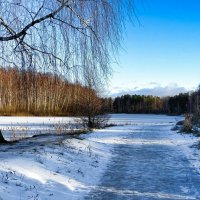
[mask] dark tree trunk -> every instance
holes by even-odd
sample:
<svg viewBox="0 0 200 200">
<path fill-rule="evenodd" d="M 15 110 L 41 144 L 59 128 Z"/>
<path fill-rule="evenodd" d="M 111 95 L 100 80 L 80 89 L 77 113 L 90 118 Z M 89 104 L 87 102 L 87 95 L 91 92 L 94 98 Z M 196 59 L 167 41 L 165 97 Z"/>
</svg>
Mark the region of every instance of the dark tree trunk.
<svg viewBox="0 0 200 200">
<path fill-rule="evenodd" d="M 0 144 L 4 143 L 8 143 L 7 142 L 4 138 L 0 129 Z"/>
<path fill-rule="evenodd" d="M 91 120 L 91 116 L 89 114 L 88 119 L 88 128 L 93 128 L 93 124 Z"/>
</svg>

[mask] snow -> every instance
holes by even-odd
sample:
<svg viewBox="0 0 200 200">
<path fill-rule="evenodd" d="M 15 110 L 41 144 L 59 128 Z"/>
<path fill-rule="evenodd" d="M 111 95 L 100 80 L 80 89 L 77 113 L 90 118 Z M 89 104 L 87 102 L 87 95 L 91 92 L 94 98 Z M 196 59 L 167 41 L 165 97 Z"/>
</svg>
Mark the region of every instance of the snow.
<svg viewBox="0 0 200 200">
<path fill-rule="evenodd" d="M 144 134 L 148 127 L 154 126 L 158 126 L 166 127 L 166 131 L 169 131 L 169 127 L 173 127 L 182 117 L 173 117 L 161 115 L 129 115 L 123 114 L 119 115 L 113 114 L 110 119 L 110 123 L 118 125 L 104 129 L 98 130 L 79 136 L 57 134 L 24 139 L 11 145 L 0 145 L 0 199 L 6 200 L 11 199 L 21 200 L 30 199 L 49 199 L 69 199 L 73 200 L 82 199 L 89 194 L 90 191 L 95 189 L 100 182 L 102 175 L 106 170 L 113 155 L 112 151 L 115 146 L 120 144 L 135 145 L 175 145 L 185 154 L 193 167 L 200 173 L 200 154 L 198 149 L 191 147 L 200 140 L 192 135 L 181 134 L 171 131 L 169 133 L 170 139 L 158 140 L 136 139 L 134 140 L 127 137 L 131 134 L 135 134 L 141 132 L 141 127 L 146 126 L 147 128 L 143 130 L 142 134 Z M 73 124 L 73 129 L 80 127 L 76 118 L 62 117 L 0 117 L 0 128 L 7 139 L 12 138 L 13 128 L 17 138 L 24 134 L 25 137 L 40 133 L 57 133 L 56 125 Z M 110 190 L 120 194 L 129 195 L 136 194 L 138 197 L 145 194 L 151 199 L 156 195 L 161 198 L 172 199 L 182 199 L 182 196 L 171 194 L 147 192 L 142 194 L 138 191 L 128 190 L 117 190 L 114 188 L 106 188 L 102 187 L 98 189 L 103 191 Z M 182 190 L 188 190 L 183 187 Z"/>
<path fill-rule="evenodd" d="M 79 130 L 81 128 L 80 123 L 80 118 L 72 117 L 13 117 L 1 116 L 0 119 L 0 129 L 7 140 L 17 140 L 26 137 L 30 137 L 34 135 L 40 134 L 51 133 L 62 133 Z"/>
<path fill-rule="evenodd" d="M 117 125 L 137 125 L 135 126 L 144 125 L 167 125 L 171 123 L 178 122 L 178 121 L 183 118 L 180 116 L 175 116 L 175 117 L 163 115 L 147 114 L 111 114 L 110 117 L 110 123 Z"/>
<path fill-rule="evenodd" d="M 44 140 L 43 136 L 25 140 L 10 146 L 11 145 L 4 145 L 0 147 L 1 154 L 0 169 L 0 197 L 3 199 L 65 199 L 66 197 L 70 197 L 70 199 L 78 199 L 84 194 L 89 192 L 89 188 L 98 183 L 101 173 L 105 170 L 106 164 L 110 156 L 109 147 L 105 147 L 103 144 L 92 142 L 87 134 L 84 140 L 81 138 L 63 138 L 63 136 L 48 136 L 49 142 L 43 146 L 40 142 Z"/>
<path fill-rule="evenodd" d="M 176 143 L 181 149 L 185 154 L 190 163 L 196 170 L 200 175 L 200 149 L 198 147 L 199 143 L 200 145 L 200 141 L 199 137 L 197 137 L 191 134 L 180 133 L 178 134 L 174 134 L 173 137 L 176 142 Z"/>
</svg>

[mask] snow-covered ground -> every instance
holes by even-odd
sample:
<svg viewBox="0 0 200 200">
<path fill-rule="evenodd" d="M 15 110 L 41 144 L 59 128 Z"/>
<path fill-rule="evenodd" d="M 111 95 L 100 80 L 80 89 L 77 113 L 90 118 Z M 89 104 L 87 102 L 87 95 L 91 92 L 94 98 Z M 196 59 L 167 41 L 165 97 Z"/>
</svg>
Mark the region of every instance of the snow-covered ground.
<svg viewBox="0 0 200 200">
<path fill-rule="evenodd" d="M 79 136 L 68 136 L 60 134 L 54 135 L 43 136 L 25 139 L 11 145 L 0 145 L 0 199 L 7 200 L 14 199 L 18 200 L 33 199 L 58 199 L 76 199 L 99 199 L 90 197 L 91 192 L 96 190 L 111 163 L 111 160 L 115 157 L 114 150 L 121 145 L 135 146 L 144 144 L 158 146 L 162 145 L 175 146 L 190 161 L 191 167 L 198 172 L 200 172 L 200 154 L 198 149 L 190 147 L 197 143 L 199 139 L 192 136 L 179 134 L 170 130 L 181 117 L 172 117 L 161 115 L 128 115 L 123 114 L 119 115 L 111 115 L 110 122 L 119 126 L 114 126 L 106 129 L 98 130 Z M 20 135 L 20 131 L 24 132 L 29 135 L 36 133 L 51 132 L 57 133 L 59 129 L 54 129 L 61 124 L 70 124 L 77 123 L 77 118 L 31 117 L 0 117 L 0 126 L 5 137 L 10 139 L 8 127 L 14 128 L 19 127 L 15 133 Z M 168 138 L 149 140 L 145 139 L 130 138 L 131 135 L 142 134 L 155 131 L 157 126 Z M 159 193 L 160 199 L 196 199 L 178 195 L 170 195 Z M 127 194 L 120 190 L 118 192 L 126 199 L 130 199 L 130 190 L 125 191 Z M 105 190 L 116 191 L 116 188 L 105 189 L 105 187 L 101 187 L 101 191 Z M 25 132 L 22 127 L 28 127 Z M 143 192 L 150 194 L 150 198 L 153 193 Z M 138 195 L 136 199 L 142 199 Z"/>
<path fill-rule="evenodd" d="M 57 135 L 59 136 L 52 135 L 29 138 L 11 145 L 4 145 L 0 146 L 0 199 L 8 200 L 13 199 L 19 200 L 24 199 L 79 199 L 91 190 L 90 188 L 98 183 L 100 176 L 103 172 L 110 157 L 110 146 L 99 142 L 95 142 L 91 139 L 96 137 L 95 132 L 80 137 L 76 136 L 67 136 Z"/>
<path fill-rule="evenodd" d="M 81 119 L 76 117 L 14 117 L 0 116 L 0 129 L 2 132 L 5 139 L 10 140 L 17 140 L 26 137 L 30 137 L 34 135 L 49 133 L 64 133 L 74 131 L 81 129 Z M 109 123 L 115 125 L 141 125 L 145 124 L 146 125 L 161 124 L 165 123 L 167 124 L 170 122 L 178 121 L 180 117 L 175 117 L 165 116 L 165 120 L 158 115 L 152 115 L 122 114 L 112 114 L 110 116 Z"/>
<path fill-rule="evenodd" d="M 29 137 L 35 135 L 49 133 L 64 133 L 73 131 L 81 128 L 80 124 L 81 120 L 79 118 L 71 117 L 7 117 L 3 116 L 1 117 L 0 118 L 0 129 L 7 140 L 17 140 L 25 137 Z"/>
</svg>

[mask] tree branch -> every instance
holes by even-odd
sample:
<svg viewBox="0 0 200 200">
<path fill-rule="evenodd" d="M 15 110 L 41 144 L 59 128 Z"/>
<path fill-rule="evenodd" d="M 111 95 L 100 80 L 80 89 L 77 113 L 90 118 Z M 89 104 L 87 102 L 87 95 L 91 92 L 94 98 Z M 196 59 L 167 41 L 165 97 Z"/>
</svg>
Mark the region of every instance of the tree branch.
<svg viewBox="0 0 200 200">
<path fill-rule="evenodd" d="M 8 41 L 19 38 L 22 36 L 26 35 L 27 30 L 34 26 L 35 25 L 47 19 L 52 18 L 58 13 L 65 7 L 68 7 L 68 5 L 67 5 L 69 1 L 65 1 L 67 2 L 63 2 L 61 6 L 58 9 L 51 13 L 36 20 L 34 20 L 22 29 L 20 32 L 16 33 L 15 34 L 9 31 L 12 35 L 10 36 L 4 37 L 0 37 L 0 41 Z M 0 24 L 1 24 L 8 30 L 10 30 L 10 28 L 4 21 L 2 17 L 0 17 Z"/>
</svg>

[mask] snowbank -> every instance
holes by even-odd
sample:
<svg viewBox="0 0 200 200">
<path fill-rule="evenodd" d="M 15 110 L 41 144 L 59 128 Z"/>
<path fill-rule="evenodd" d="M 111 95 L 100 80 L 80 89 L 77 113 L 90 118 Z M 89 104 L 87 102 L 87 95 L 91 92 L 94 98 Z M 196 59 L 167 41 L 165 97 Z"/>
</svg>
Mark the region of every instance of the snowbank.
<svg viewBox="0 0 200 200">
<path fill-rule="evenodd" d="M 0 199 L 13 199 L 17 200 L 30 199 L 79 199 L 89 192 L 92 187 L 97 184 L 103 171 L 104 171 L 110 156 L 109 146 L 105 146 L 103 143 L 91 141 L 90 139 L 93 135 L 92 133 L 84 138 L 65 138 L 62 136 L 58 136 L 38 137 L 24 140 L 12 145 L 6 145 L 0 146 L 1 157 L 0 164 Z"/>
</svg>

